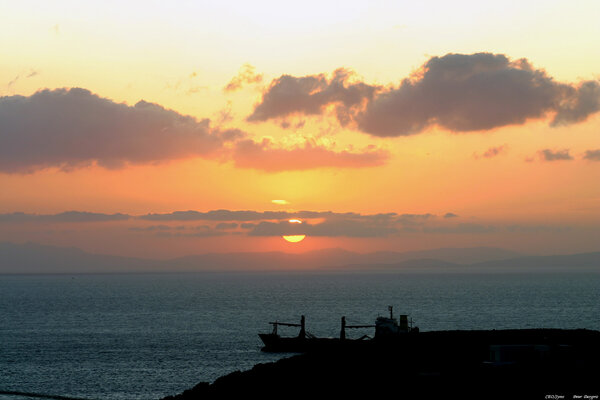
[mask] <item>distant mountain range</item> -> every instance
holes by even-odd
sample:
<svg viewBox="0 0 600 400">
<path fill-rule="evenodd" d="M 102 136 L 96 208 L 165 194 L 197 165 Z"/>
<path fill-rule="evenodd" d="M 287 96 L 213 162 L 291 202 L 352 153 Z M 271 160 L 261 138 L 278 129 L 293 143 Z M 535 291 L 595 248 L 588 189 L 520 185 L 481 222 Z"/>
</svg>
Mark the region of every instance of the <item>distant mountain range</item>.
<svg viewBox="0 0 600 400">
<path fill-rule="evenodd" d="M 312 251 L 299 254 L 278 252 L 212 253 L 181 257 L 168 260 L 159 260 L 92 254 L 77 248 L 48 246 L 33 243 L 17 244 L 6 242 L 0 242 L 0 273 L 104 273 L 129 272 L 209 271 L 279 271 L 302 270 L 337 271 L 400 271 L 404 270 L 441 271 L 468 271 L 579 270 L 600 271 L 600 252 L 568 255 L 544 256 L 526 256 L 507 250 L 491 247 L 457 248 L 445 248 L 407 252 L 377 252 L 362 254 L 337 248 Z"/>
</svg>

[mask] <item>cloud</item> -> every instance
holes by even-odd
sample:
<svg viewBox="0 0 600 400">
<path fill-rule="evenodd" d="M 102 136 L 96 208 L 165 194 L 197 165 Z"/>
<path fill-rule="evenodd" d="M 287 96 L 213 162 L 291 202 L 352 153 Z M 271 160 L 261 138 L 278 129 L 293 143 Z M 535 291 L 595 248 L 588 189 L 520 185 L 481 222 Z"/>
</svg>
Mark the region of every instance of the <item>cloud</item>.
<svg viewBox="0 0 600 400">
<path fill-rule="evenodd" d="M 370 221 L 346 219 L 341 219 L 337 220 L 328 220 L 324 222 L 310 226 L 307 232 L 310 236 L 323 236 L 334 237 L 338 236 L 353 237 L 385 237 L 393 234 L 398 233 L 398 229 L 392 225 L 381 221 Z"/>
<path fill-rule="evenodd" d="M 403 214 L 393 213 L 363 214 L 351 212 L 316 211 L 304 210 L 291 212 L 287 211 L 270 211 L 232 210 L 221 209 L 203 212 L 193 210 L 185 211 L 177 211 L 169 213 L 157 214 L 152 213 L 133 217 L 138 219 L 154 221 L 204 221 L 243 222 L 240 227 L 246 229 L 254 227 L 256 225 L 249 222 L 268 221 L 277 221 L 295 219 L 306 220 L 311 219 L 334 220 L 352 220 L 363 221 L 369 223 L 381 223 L 385 224 L 396 223 L 406 223 L 407 221 L 422 220 L 420 221 L 436 219 L 436 215 L 428 213 L 424 214 Z"/>
<path fill-rule="evenodd" d="M 541 159 L 545 161 L 550 161 L 573 160 L 573 157 L 569 153 L 569 149 L 566 149 L 554 151 L 549 149 L 545 149 L 538 152 Z"/>
<path fill-rule="evenodd" d="M 200 220 L 209 221 L 250 221 L 273 220 L 287 220 L 295 218 L 304 219 L 329 218 L 371 218 L 371 216 L 365 216 L 355 213 L 337 213 L 329 211 L 299 211 L 295 212 L 279 211 L 263 211 L 241 210 L 232 210 L 221 209 L 202 212 L 193 210 L 183 211 L 176 211 L 169 213 L 158 214 L 152 213 L 139 216 L 137 218 L 145 220 L 160 221 L 196 221 Z M 382 214 L 376 214 L 375 217 L 379 219 Z M 394 213 L 386 215 L 398 215 Z"/>
<path fill-rule="evenodd" d="M 403 224 L 403 220 L 426 220 L 435 217 L 431 214 L 405 214 L 399 215 L 395 213 L 368 214 L 324 212 L 301 211 L 297 213 L 290 213 L 289 216 L 305 220 L 302 224 L 291 223 L 287 220 L 274 222 L 270 221 L 263 221 L 253 224 L 241 224 L 242 229 L 248 229 L 248 236 L 276 236 L 300 234 L 317 237 L 386 237 L 406 230 Z M 318 219 L 323 221 L 314 222 L 307 221 L 305 219 Z"/>
<path fill-rule="evenodd" d="M 216 113 L 216 120 L 219 126 L 230 122 L 234 119 L 234 117 L 232 109 L 232 102 L 228 101 L 225 107 Z"/>
<path fill-rule="evenodd" d="M 139 232 L 148 231 L 166 231 L 171 229 L 173 228 L 167 225 L 151 225 L 153 226 L 141 227 L 133 227 L 129 228 L 129 230 L 134 231 L 141 231 Z"/>
<path fill-rule="evenodd" d="M 461 223 L 456 225 L 446 226 L 440 226 L 424 227 L 423 230 L 424 233 L 455 234 L 476 234 L 493 233 L 498 231 L 498 227 L 471 223 Z"/>
<path fill-rule="evenodd" d="M 251 236 L 280 236 L 286 234 L 307 234 L 312 236 L 379 237 L 389 236 L 402 232 L 414 232 L 423 230 L 427 226 L 442 222 L 438 216 L 429 213 L 421 214 L 403 214 L 393 213 L 363 214 L 352 212 L 313 211 L 309 210 L 295 211 L 276 211 L 228 210 L 223 209 L 204 212 L 190 210 L 159 214 L 131 215 L 122 213 L 108 214 L 89 212 L 71 211 L 54 214 L 30 214 L 19 212 L 0 215 L 0 223 L 76 223 L 80 222 L 97 223 L 112 221 L 152 221 L 156 224 L 141 226 L 131 226 L 126 229 L 133 232 L 153 232 L 162 236 L 193 236 L 204 237 L 246 233 Z M 202 225 L 172 225 L 167 223 L 174 221 L 184 222 L 204 221 Z M 289 223 L 293 218 L 301 220 L 303 224 Z M 456 214 L 446 213 L 445 218 Z"/>
<path fill-rule="evenodd" d="M 341 68 L 334 71 L 332 78 L 328 79 L 324 74 L 295 77 L 288 75 L 283 75 L 272 82 L 267 90 L 263 93 L 261 101 L 256 105 L 253 112 L 246 120 L 253 122 L 265 121 L 269 119 L 280 118 L 295 114 L 314 115 L 323 113 L 328 105 L 335 104 L 335 113 L 342 126 L 350 122 L 350 116 L 355 107 L 360 106 L 364 101 L 372 98 L 378 87 L 359 82 L 354 83 L 348 82 L 353 75 L 351 71 Z"/>
<path fill-rule="evenodd" d="M 580 84 L 577 88 L 573 88 L 571 95 L 558 109 L 556 114 L 552 122 L 552 126 L 566 125 L 583 121 L 589 116 L 600 110 L 600 83 L 597 81 L 587 81 Z"/>
<path fill-rule="evenodd" d="M 6 86 L 8 90 L 12 89 L 12 88 L 15 84 L 21 77 L 21 75 L 18 75 L 13 78 L 13 79 L 8 82 Z"/>
<path fill-rule="evenodd" d="M 587 150 L 585 153 L 583 158 L 587 160 L 594 161 L 600 161 L 600 149 L 595 149 L 597 150 Z"/>
<path fill-rule="evenodd" d="M 523 225 L 510 225 L 506 227 L 507 232 L 522 233 L 538 233 L 551 232 L 549 233 L 565 232 L 571 230 L 572 228 L 568 226 L 559 226 L 537 225 L 529 225 L 531 226 Z"/>
<path fill-rule="evenodd" d="M 16 76 L 10 81 L 7 83 L 6 87 L 8 91 L 11 91 L 17 82 L 22 79 L 26 79 L 34 77 L 38 75 L 39 75 L 39 71 L 37 71 L 32 69 L 27 73 L 23 72 Z"/>
<path fill-rule="evenodd" d="M 264 121 L 296 114 L 307 115 L 319 115 L 328 112 L 328 106 L 334 105 L 334 112 L 341 125 L 350 125 L 365 133 L 382 137 L 404 136 L 418 134 L 433 126 L 456 132 L 483 131 L 515 124 L 523 124 L 532 119 L 543 118 L 550 114 L 555 114 L 550 125 L 555 126 L 580 122 L 600 110 L 600 83 L 596 81 L 585 81 L 576 86 L 556 81 L 543 70 L 534 68 L 527 59 L 511 60 L 504 54 L 477 53 L 473 54 L 450 54 L 440 57 L 432 57 L 414 74 L 395 87 L 372 86 L 361 82 L 348 83 L 349 72 L 343 69 L 337 70 L 330 81 L 323 74 L 300 77 L 284 75 L 273 81 L 247 120 L 252 121 Z"/>
<path fill-rule="evenodd" d="M 140 101 L 133 107 L 100 97 L 84 89 L 72 88 L 70 89 L 42 90 L 28 97 L 20 96 L 0 97 L 0 171 L 26 173 L 49 167 L 58 167 L 66 170 L 95 163 L 107 168 L 118 168 L 130 163 L 147 163 L 194 157 L 214 157 L 226 141 L 239 137 L 243 134 L 238 130 L 221 131 L 210 127 L 210 121 L 206 119 L 199 121 L 192 117 L 185 116 L 156 104 Z"/>
<path fill-rule="evenodd" d="M 249 64 L 244 64 L 241 68 L 238 74 L 222 89 L 226 92 L 232 92 L 242 88 L 243 84 L 254 84 L 262 82 L 263 76 L 262 74 L 257 74 L 255 71 L 255 67 Z"/>
<path fill-rule="evenodd" d="M 257 169 L 270 172 L 328 167 L 354 168 L 383 165 L 389 157 L 388 152 L 371 146 L 361 151 L 335 151 L 310 141 L 290 149 L 279 147 L 267 140 L 257 143 L 250 139 L 243 140 L 248 135 L 240 129 L 211 128 L 209 119 L 198 120 L 190 116 L 185 116 L 156 104 L 140 101 L 133 107 L 100 97 L 85 89 L 73 88 L 40 91 L 28 97 L 20 96 L 0 97 L 0 172 L 11 173 L 30 173 L 44 168 L 57 167 L 66 171 L 95 164 L 112 169 L 124 167 L 129 164 L 162 162 L 193 157 L 224 160 L 231 158 L 237 167 Z"/>
<path fill-rule="evenodd" d="M 304 127 L 306 122 L 305 120 L 298 121 L 297 123 L 293 124 L 290 121 L 286 120 L 282 120 L 280 124 L 278 125 L 283 129 L 287 129 L 292 128 L 296 130 L 300 129 Z"/>
<path fill-rule="evenodd" d="M 208 237 L 214 237 L 227 235 L 232 233 L 217 230 L 212 228 L 208 226 L 198 226 L 194 228 L 193 232 L 179 232 L 161 231 L 156 233 L 156 236 L 169 238 L 170 237 L 197 237 L 201 238 Z"/>
<path fill-rule="evenodd" d="M 392 226 L 375 223 L 363 220 L 343 219 L 336 219 L 332 220 L 327 220 L 321 223 L 312 224 L 308 223 L 299 224 L 286 221 L 273 222 L 263 221 L 254 225 L 248 233 L 249 236 L 278 236 L 303 234 L 315 237 L 384 237 L 398 232 L 398 229 Z"/>
<path fill-rule="evenodd" d="M 450 54 L 440 57 L 433 57 L 423 66 L 419 76 L 412 79 L 405 79 L 399 87 L 380 93 L 357 118 L 358 125 L 363 131 L 379 136 L 396 136 L 416 134 L 434 124 L 455 132 L 464 132 L 486 130 L 508 125 L 524 123 L 528 119 L 541 117 L 550 110 L 556 110 L 562 100 L 571 90 L 570 86 L 554 82 L 544 71 L 533 68 L 525 58 L 513 62 L 503 54 L 477 53 L 472 55 Z"/>
<path fill-rule="evenodd" d="M 227 230 L 234 229 L 238 227 L 238 224 L 236 223 L 229 223 L 221 222 L 216 225 L 215 229 L 222 230 Z"/>
<path fill-rule="evenodd" d="M 399 215 L 395 222 L 399 223 L 405 227 L 411 227 L 424 225 L 427 221 L 436 217 L 435 215 L 429 213 L 423 214 L 411 214 L 405 213 L 400 215 Z"/>
<path fill-rule="evenodd" d="M 320 218 L 325 220 L 316 223 L 306 222 L 299 224 L 286 221 L 262 221 L 257 224 L 241 225 L 245 229 L 249 229 L 248 236 L 276 236 L 300 234 L 317 237 L 386 237 L 398 234 L 402 232 L 416 232 L 423 229 L 425 224 L 436 219 L 434 214 L 406 214 L 386 213 L 366 215 L 354 213 L 338 213 L 327 212 L 312 214 L 312 218 Z M 313 212 L 304 211 L 299 213 L 306 218 L 308 214 Z"/>
<path fill-rule="evenodd" d="M 19 212 L 4 214 L 0 214 L 0 222 L 81 222 L 95 222 L 118 221 L 126 220 L 132 217 L 128 215 L 119 213 L 113 214 L 107 214 L 90 212 L 70 211 L 49 215 L 39 214 L 30 214 Z"/>
<path fill-rule="evenodd" d="M 399 216 L 399 220 L 407 220 L 424 219 L 428 219 L 436 216 L 430 213 L 420 214 L 414 214 L 404 213 Z M 383 214 L 386 215 L 393 215 L 391 214 Z"/>
<path fill-rule="evenodd" d="M 159 214 L 148 214 L 137 217 L 144 220 L 161 221 L 195 221 L 199 220 L 212 221 L 253 221 L 266 220 L 287 219 L 294 215 L 284 211 L 264 211 L 264 212 L 244 210 L 239 211 L 235 211 L 220 209 L 222 210 L 214 210 L 206 212 L 201 212 L 192 210 L 186 211 L 177 211 L 169 213 Z"/>
<path fill-rule="evenodd" d="M 256 224 L 252 224 L 248 233 L 248 235 L 253 236 L 278 236 L 285 235 L 306 234 L 306 229 L 308 228 L 308 224 L 303 224 L 291 223 L 288 221 L 271 222 L 267 221 L 262 221 Z"/>
<path fill-rule="evenodd" d="M 164 88 L 178 93 L 182 93 L 188 96 L 193 95 L 202 91 L 208 91 L 210 87 L 206 86 L 197 84 L 197 82 L 198 73 L 194 71 L 186 76 L 178 79 L 174 81 L 170 81 L 166 83 Z"/>
<path fill-rule="evenodd" d="M 492 158 L 506 152 L 506 145 L 502 145 L 502 146 L 491 147 L 489 148 L 480 156 L 478 154 L 474 154 L 474 158 L 478 159 L 481 157 L 486 158 Z"/>
<path fill-rule="evenodd" d="M 359 152 L 344 151 L 335 151 L 309 141 L 301 145 L 288 149 L 274 146 L 268 138 L 259 143 L 249 139 L 236 142 L 232 157 L 237 168 L 250 168 L 270 172 L 311 169 L 328 167 L 347 168 L 360 168 L 384 165 L 390 156 L 387 151 L 370 146 Z"/>
<path fill-rule="evenodd" d="M 49 215 L 20 213 L 0 214 L 0 224 L 6 223 L 7 232 L 15 228 L 12 224 L 55 223 L 101 223 L 111 221 L 130 221 L 117 225 L 132 234 L 170 238 L 203 238 L 232 235 L 244 235 L 254 237 L 273 237 L 300 234 L 315 237 L 381 238 L 403 235 L 424 234 L 463 235 L 517 233 L 548 233 L 563 232 L 571 228 L 564 226 L 553 226 L 529 224 L 491 224 L 470 222 L 451 212 L 440 215 L 428 213 L 419 214 L 397 213 L 362 214 L 354 212 L 314 211 L 308 210 L 294 212 L 278 211 L 226 210 L 222 209 L 205 212 L 188 211 L 159 214 L 149 214 L 137 216 L 119 213 L 111 214 L 72 211 Z M 293 219 L 300 219 L 302 223 L 289 223 Z M 145 225 L 139 221 L 157 221 Z M 176 226 L 171 221 L 180 221 Z"/>
</svg>

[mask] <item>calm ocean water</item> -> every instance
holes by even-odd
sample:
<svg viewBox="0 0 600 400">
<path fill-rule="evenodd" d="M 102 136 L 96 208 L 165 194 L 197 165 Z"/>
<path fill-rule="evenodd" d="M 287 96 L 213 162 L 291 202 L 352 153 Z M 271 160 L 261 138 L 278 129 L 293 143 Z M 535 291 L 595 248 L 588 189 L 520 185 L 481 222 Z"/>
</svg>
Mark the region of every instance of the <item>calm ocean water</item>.
<svg viewBox="0 0 600 400">
<path fill-rule="evenodd" d="M 301 314 L 306 314 L 308 331 L 318 336 L 338 336 L 340 316 L 345 315 L 350 323 L 372 323 L 377 315 L 387 315 L 387 305 L 394 305 L 396 313 L 409 313 L 420 330 L 530 328 L 586 328 L 600 330 L 600 274 L 580 273 L 481 274 L 469 273 L 324 274 L 200 273 L 184 274 L 0 276 L 0 391 L 19 391 L 99 399 L 155 399 L 180 392 L 202 381 L 211 381 L 231 371 L 249 369 L 256 363 L 276 360 L 280 356 L 261 353 L 258 331 L 270 331 L 269 320 L 298 322 Z M 295 328 L 281 329 L 282 334 L 298 334 Z M 350 334 L 373 334 L 368 330 Z M 0 399 L 18 399 L 0 395 Z"/>
</svg>

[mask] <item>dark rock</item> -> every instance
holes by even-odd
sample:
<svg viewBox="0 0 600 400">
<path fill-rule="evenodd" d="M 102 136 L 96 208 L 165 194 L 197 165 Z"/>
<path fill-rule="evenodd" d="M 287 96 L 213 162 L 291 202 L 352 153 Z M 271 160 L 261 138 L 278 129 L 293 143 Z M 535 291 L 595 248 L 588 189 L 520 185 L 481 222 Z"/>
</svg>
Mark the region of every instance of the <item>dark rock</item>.
<svg viewBox="0 0 600 400">
<path fill-rule="evenodd" d="M 587 330 L 562 330 L 534 329 L 525 330 L 463 331 L 423 332 L 406 340 L 374 342 L 372 346 L 363 346 L 353 351 L 337 347 L 329 351 L 323 349 L 283 359 L 273 363 L 257 365 L 249 371 L 232 373 L 218 379 L 212 384 L 203 383 L 178 395 L 166 399 L 181 400 L 248 397 L 285 399 L 290 398 L 356 398 L 363 397 L 367 399 L 388 396 L 399 399 L 429 398 L 510 399 L 543 399 L 548 395 L 560 395 L 572 399 L 574 394 L 600 395 L 600 385 L 597 378 L 600 374 L 600 332 Z"/>
</svg>

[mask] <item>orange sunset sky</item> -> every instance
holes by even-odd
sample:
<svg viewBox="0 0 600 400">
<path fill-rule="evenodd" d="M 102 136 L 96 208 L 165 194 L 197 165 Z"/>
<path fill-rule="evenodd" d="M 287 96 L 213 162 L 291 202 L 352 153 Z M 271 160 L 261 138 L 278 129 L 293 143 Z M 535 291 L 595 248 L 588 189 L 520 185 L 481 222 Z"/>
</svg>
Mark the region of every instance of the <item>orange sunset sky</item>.
<svg viewBox="0 0 600 400">
<path fill-rule="evenodd" d="M 242 251 L 304 251 L 333 247 L 363 252 L 382 250 L 406 251 L 441 247 L 495 246 L 532 254 L 569 253 L 600 250 L 600 2 L 596 1 L 391 1 L 217 2 L 145 1 L 0 1 L 0 241 L 76 247 L 98 253 L 164 258 L 196 253 Z M 282 235 L 307 234 L 300 243 L 286 243 Z"/>
</svg>

